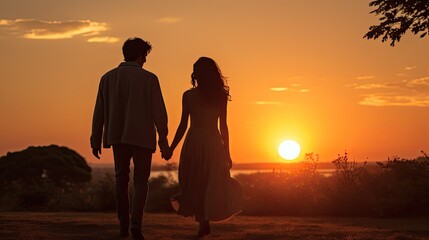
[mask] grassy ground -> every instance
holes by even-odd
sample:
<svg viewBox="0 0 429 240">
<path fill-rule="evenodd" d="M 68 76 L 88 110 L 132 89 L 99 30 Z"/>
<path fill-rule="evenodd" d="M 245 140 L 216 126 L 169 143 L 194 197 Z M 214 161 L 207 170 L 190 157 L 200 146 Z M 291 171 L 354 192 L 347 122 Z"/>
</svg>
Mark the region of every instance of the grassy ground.
<svg viewBox="0 0 429 240">
<path fill-rule="evenodd" d="M 356 240 L 394 240 L 429 239 L 429 219 L 378 219 L 356 218 L 326 218 L 268 217 L 237 216 L 229 222 L 212 225 L 212 234 L 204 239 L 265 240 L 283 239 L 287 240 L 306 239 L 320 239 L 324 240 L 333 239 Z M 116 216 L 112 213 L 24 213 L 15 212 L 11 213 L 0 213 L 0 240 L 40 240 L 45 239 L 66 240 L 119 239 Z M 185 218 L 172 214 L 145 214 L 143 231 L 146 239 L 166 240 L 171 239 L 192 239 L 197 227 L 194 221 L 189 218 Z"/>
</svg>

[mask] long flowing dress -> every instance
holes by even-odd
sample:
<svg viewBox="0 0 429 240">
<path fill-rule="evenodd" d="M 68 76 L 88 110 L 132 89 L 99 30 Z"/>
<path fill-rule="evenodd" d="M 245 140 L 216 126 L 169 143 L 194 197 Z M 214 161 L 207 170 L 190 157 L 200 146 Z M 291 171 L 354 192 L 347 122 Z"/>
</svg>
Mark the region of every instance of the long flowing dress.
<svg viewBox="0 0 429 240">
<path fill-rule="evenodd" d="M 207 104 L 202 98 L 198 89 L 193 89 L 185 92 L 183 99 L 183 104 L 188 104 L 190 116 L 190 127 L 185 138 L 180 156 L 179 171 L 179 175 L 180 193 L 176 194 L 172 199 L 172 205 L 180 215 L 187 216 L 195 216 L 197 221 L 207 220 L 212 221 L 224 221 L 241 212 L 242 208 L 242 188 L 239 182 L 230 176 L 227 153 L 222 140 L 218 127 L 218 122 L 220 115 L 220 108 Z"/>
</svg>

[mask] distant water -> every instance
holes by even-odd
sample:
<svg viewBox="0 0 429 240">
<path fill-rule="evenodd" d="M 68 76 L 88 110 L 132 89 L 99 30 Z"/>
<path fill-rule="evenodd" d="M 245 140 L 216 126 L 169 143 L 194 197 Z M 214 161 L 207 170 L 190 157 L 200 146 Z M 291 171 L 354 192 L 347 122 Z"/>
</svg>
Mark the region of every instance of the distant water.
<svg viewBox="0 0 429 240">
<path fill-rule="evenodd" d="M 262 173 L 266 173 L 273 172 L 273 169 L 260 169 L 258 170 L 231 170 L 230 172 L 232 177 L 234 177 L 240 174 L 247 174 Z M 164 176 L 170 175 L 173 179 L 177 181 L 178 176 L 177 175 L 177 170 L 171 171 L 156 171 L 156 170 L 151 172 L 151 178 L 155 178 L 161 175 L 166 175 Z M 336 169 L 318 169 L 317 172 L 319 173 L 323 176 L 328 177 L 332 176 L 335 170 Z M 278 169 L 274 171 L 278 172 Z"/>
<path fill-rule="evenodd" d="M 114 176 L 114 171 L 113 166 L 109 165 L 105 166 L 101 166 L 93 166 L 92 171 L 92 180 L 97 181 L 103 178 L 107 173 Z M 273 171 L 273 168 L 262 168 L 260 169 L 240 169 L 236 170 L 234 169 L 230 171 L 232 178 L 240 174 L 244 174 L 265 173 L 269 173 Z M 177 177 L 178 170 L 173 170 L 169 171 L 158 169 L 152 169 L 150 177 L 152 178 L 157 177 L 161 175 L 169 176 L 173 180 L 178 181 L 178 175 Z M 323 176 L 328 177 L 332 176 L 335 171 L 335 168 L 323 168 L 315 170 Z M 274 171 L 278 172 L 285 171 L 284 169 L 275 169 Z"/>
</svg>

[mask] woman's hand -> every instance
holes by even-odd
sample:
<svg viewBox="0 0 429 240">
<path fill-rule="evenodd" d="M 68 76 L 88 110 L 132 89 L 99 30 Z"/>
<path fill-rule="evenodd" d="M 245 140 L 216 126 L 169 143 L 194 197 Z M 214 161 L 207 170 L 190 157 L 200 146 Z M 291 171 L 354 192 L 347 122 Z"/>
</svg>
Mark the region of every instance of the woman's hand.
<svg viewBox="0 0 429 240">
<path fill-rule="evenodd" d="M 231 169 L 233 165 L 231 157 L 228 155 L 227 162 L 229 169 Z"/>
</svg>

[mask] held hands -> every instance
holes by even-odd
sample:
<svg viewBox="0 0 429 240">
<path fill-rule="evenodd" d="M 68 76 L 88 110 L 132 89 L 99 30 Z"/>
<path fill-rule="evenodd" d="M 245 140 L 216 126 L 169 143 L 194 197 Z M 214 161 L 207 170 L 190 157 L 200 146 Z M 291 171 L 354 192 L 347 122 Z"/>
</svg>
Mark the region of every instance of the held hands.
<svg viewBox="0 0 429 240">
<path fill-rule="evenodd" d="M 167 161 L 170 159 L 171 159 L 173 152 L 173 151 L 169 146 L 168 149 L 164 150 L 161 154 L 162 158 Z"/>
<path fill-rule="evenodd" d="M 101 156 L 101 148 L 92 148 L 92 154 L 98 159 L 100 159 L 99 153 Z"/>
</svg>

